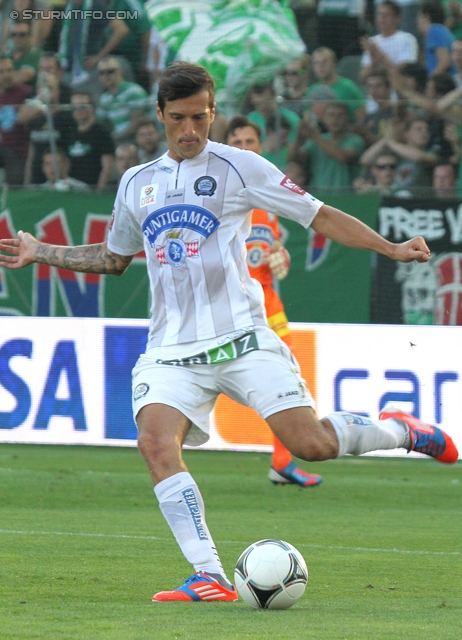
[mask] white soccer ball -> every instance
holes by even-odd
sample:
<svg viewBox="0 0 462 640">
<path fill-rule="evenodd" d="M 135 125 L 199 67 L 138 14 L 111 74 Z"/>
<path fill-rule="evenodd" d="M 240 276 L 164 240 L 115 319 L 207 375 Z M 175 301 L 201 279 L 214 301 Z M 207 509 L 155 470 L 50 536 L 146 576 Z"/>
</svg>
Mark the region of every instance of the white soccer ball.
<svg viewBox="0 0 462 640">
<path fill-rule="evenodd" d="M 308 570 L 304 559 L 300 552 L 290 544 L 281 540 L 265 539 L 252 544 L 242 553 L 237 562 L 234 575 L 235 584 L 239 595 L 250 607 L 264 609 L 287 609 L 292 606 L 303 596 L 308 580 Z"/>
</svg>

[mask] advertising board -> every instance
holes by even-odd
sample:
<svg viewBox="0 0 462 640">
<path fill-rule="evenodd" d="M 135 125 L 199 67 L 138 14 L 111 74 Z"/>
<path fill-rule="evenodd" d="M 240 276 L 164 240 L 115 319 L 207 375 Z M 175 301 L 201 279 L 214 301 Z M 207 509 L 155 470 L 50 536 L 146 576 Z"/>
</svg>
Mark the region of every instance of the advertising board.
<svg viewBox="0 0 462 640">
<path fill-rule="evenodd" d="M 135 446 L 137 434 L 131 411 L 131 370 L 146 344 L 148 321 L 138 319 L 17 317 L 0 317 L 0 442 L 46 443 L 127 446 Z M 438 425 L 449 432 L 462 450 L 462 429 L 460 418 L 462 391 L 462 327 L 442 326 L 291 324 L 294 340 L 294 350 L 307 383 L 315 398 L 319 417 L 340 409 L 375 418 L 386 402 L 391 401 L 420 418 Z M 270 451 L 272 439 L 267 424 L 251 410 L 220 396 L 211 420 L 211 438 L 202 448 L 240 450 Z M 390 452 L 394 455 L 406 455 L 402 450 Z"/>
</svg>

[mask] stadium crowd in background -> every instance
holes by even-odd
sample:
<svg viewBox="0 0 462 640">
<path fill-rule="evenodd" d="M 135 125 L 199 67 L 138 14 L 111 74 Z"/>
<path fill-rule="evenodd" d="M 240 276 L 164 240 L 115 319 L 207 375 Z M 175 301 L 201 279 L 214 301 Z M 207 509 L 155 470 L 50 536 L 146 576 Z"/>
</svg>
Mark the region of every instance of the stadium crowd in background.
<svg viewBox="0 0 462 640">
<path fill-rule="evenodd" d="M 322 0 L 310 11 L 308 23 L 296 2 L 293 6 L 308 51 L 281 65 L 280 73 L 254 83 L 243 96 L 231 103 L 219 103 L 217 117 L 211 128 L 210 139 L 223 143 L 228 119 L 242 112 L 262 128 L 262 155 L 282 169 L 304 181 L 301 187 L 361 191 L 377 181 L 375 161 L 368 162 L 382 148 L 399 159 L 391 191 L 402 194 L 417 193 L 437 165 L 450 164 L 457 178 L 457 194 L 462 193 L 462 173 L 459 169 L 462 132 L 462 93 L 456 91 L 462 84 L 462 3 L 453 1 L 370 0 L 366 2 Z M 139 163 L 151 161 L 166 151 L 164 129 L 154 116 L 158 76 L 175 57 L 140 0 L 68 0 L 67 9 L 82 9 L 128 11 L 126 19 L 54 18 L 49 12 L 51 5 L 48 0 L 4 0 L 0 5 L 0 43 L 4 56 L 12 60 L 13 72 L 6 71 L 6 84 L 0 77 L 0 164 L 8 185 L 32 187 L 44 181 L 41 156 L 52 140 L 69 157 L 69 175 L 98 190 L 114 188 L 119 179 L 113 147 L 125 143 L 137 146 Z M 334 136 L 340 148 L 354 144 L 355 154 L 335 151 L 332 138 L 332 102 L 347 105 L 347 117 L 341 132 Z M 427 120 L 430 139 L 419 152 L 409 152 L 409 133 L 416 118 Z M 91 101 L 86 113 L 73 114 L 84 107 L 70 97 L 77 90 Z M 87 152 L 99 168 L 91 173 L 82 169 Z M 41 9 L 31 20 L 27 16 L 27 9 Z M 412 163 L 411 178 L 403 186 L 402 174 L 408 174 Z M 318 159 L 330 166 L 329 172 L 321 171 Z M 416 172 L 424 156 L 425 170 Z M 92 151 L 83 151 L 89 143 Z"/>
</svg>

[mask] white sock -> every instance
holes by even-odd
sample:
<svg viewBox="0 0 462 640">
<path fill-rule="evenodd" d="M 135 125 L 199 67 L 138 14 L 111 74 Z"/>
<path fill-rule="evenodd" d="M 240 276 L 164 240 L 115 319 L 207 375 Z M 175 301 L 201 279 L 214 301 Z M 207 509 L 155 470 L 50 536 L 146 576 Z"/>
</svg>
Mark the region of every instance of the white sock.
<svg viewBox="0 0 462 640">
<path fill-rule="evenodd" d="M 203 499 L 197 486 L 191 475 L 187 472 L 180 472 L 155 485 L 154 491 L 159 501 L 159 506 L 177 541 L 185 557 L 194 567 L 195 571 L 202 571 L 225 579 L 226 583 L 230 584 L 224 571 L 213 541 L 205 521 L 205 515 Z"/>
<path fill-rule="evenodd" d="M 338 457 L 348 454 L 358 455 L 377 450 L 386 450 L 403 447 L 410 448 L 409 428 L 402 422 L 391 418 L 384 420 L 372 420 L 366 417 L 356 415 L 345 412 L 335 412 L 325 416 L 333 426 L 339 441 L 339 450 Z"/>
</svg>

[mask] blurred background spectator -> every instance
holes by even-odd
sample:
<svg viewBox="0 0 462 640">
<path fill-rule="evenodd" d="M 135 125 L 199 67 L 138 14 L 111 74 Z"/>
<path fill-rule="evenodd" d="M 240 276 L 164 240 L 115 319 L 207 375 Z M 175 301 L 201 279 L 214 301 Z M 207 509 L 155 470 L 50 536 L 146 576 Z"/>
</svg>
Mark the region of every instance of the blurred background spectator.
<svg viewBox="0 0 462 640">
<path fill-rule="evenodd" d="M 434 166 L 440 162 L 439 149 L 431 147 L 430 140 L 430 129 L 426 118 L 418 116 L 406 122 L 403 142 L 397 140 L 393 128 L 389 126 L 385 135 L 363 153 L 360 161 L 363 166 L 372 166 L 380 154 L 386 151 L 390 151 L 399 157 L 399 162 L 396 170 L 395 183 L 396 189 L 405 190 L 408 195 L 414 195 L 418 196 L 423 188 L 428 188 L 432 181 L 432 174 Z"/>
<path fill-rule="evenodd" d="M 400 6 L 391 0 L 386 0 L 377 6 L 375 16 L 375 22 L 378 33 L 371 37 L 364 36 L 361 40 L 361 45 L 364 52 L 361 59 L 361 80 L 365 80 L 374 64 L 387 68 L 391 65 L 400 68 L 404 64 L 418 61 L 419 47 L 416 37 L 410 33 L 400 30 L 401 10 Z"/>
<path fill-rule="evenodd" d="M 101 85 L 104 90 L 98 101 L 96 113 L 97 120 L 110 126 L 113 139 L 116 143 L 128 140 L 134 140 L 136 129 L 142 119 L 149 116 L 152 110 L 147 92 L 138 84 L 124 80 L 119 62 L 115 57 L 109 56 L 98 62 L 98 72 Z"/>
<path fill-rule="evenodd" d="M 454 73 L 451 58 L 451 50 L 452 44 L 455 38 L 451 31 L 444 24 L 445 19 L 443 6 L 436 0 L 424 0 L 420 6 L 417 18 L 417 23 L 419 31 L 422 35 L 424 43 L 424 60 L 427 71 L 430 75 L 448 72 Z"/>
<path fill-rule="evenodd" d="M 0 0 L 0 53 L 7 51 L 7 39 L 8 23 L 10 19 L 10 13 L 12 9 L 13 5 L 13 0 Z"/>
<path fill-rule="evenodd" d="M 135 139 L 138 150 L 139 163 L 145 163 L 153 161 L 165 153 L 168 149 L 166 142 L 162 141 L 154 120 L 146 119 L 147 120 L 142 120 L 138 123 L 135 134 Z"/>
<path fill-rule="evenodd" d="M 19 185 L 23 183 L 29 140 L 29 134 L 26 126 L 30 117 L 26 112 L 22 111 L 22 106 L 32 93 L 31 88 L 25 84 L 15 82 L 13 62 L 9 56 L 2 54 L 0 58 L 0 126 L 1 142 L 0 149 L 1 163 L 5 172 L 6 182 L 10 185 Z"/>
<path fill-rule="evenodd" d="M 364 82 L 364 86 L 368 96 L 371 106 L 365 118 L 363 125 L 360 125 L 355 128 L 356 132 L 362 135 L 367 145 L 373 144 L 380 137 L 384 135 L 388 121 L 396 116 L 396 104 L 392 99 L 391 83 L 387 71 L 383 68 L 372 66 Z"/>
<path fill-rule="evenodd" d="M 310 70 L 310 56 L 307 54 L 304 55 L 288 63 L 282 73 L 283 81 L 283 85 L 281 94 L 284 100 L 283 106 L 295 112 L 301 118 L 304 110 L 304 105 L 303 101 L 308 90 Z"/>
<path fill-rule="evenodd" d="M 61 108 L 59 100 L 60 96 L 58 77 L 43 73 L 40 78 L 40 84 L 37 94 L 37 99 L 32 101 L 24 108 L 29 113 L 29 120 L 28 125 L 30 133 L 30 137 L 25 176 L 25 185 L 43 183 L 45 179 L 42 169 L 42 157 L 45 150 L 55 144 L 67 150 L 70 135 L 74 122 L 70 110 Z"/>
<path fill-rule="evenodd" d="M 8 6 L 8 13 L 2 24 L 3 31 L 2 36 L 2 43 L 3 51 L 7 51 L 11 47 L 10 30 L 15 21 L 26 22 L 30 25 L 31 31 L 31 46 L 34 48 L 41 48 L 43 43 L 49 34 L 51 30 L 53 22 L 50 18 L 48 0 L 12 0 L 10 3 L 3 0 L 2 5 Z M 25 19 L 24 14 L 25 10 L 32 11 L 36 11 L 40 10 L 41 15 L 33 14 L 32 18 Z M 13 9 L 16 13 L 17 17 L 12 18 L 10 14 Z"/>
<path fill-rule="evenodd" d="M 116 147 L 115 152 L 115 161 L 117 184 L 119 183 L 124 173 L 130 168 L 139 164 L 138 154 L 138 150 L 135 144 L 128 142 L 123 142 Z"/>
<path fill-rule="evenodd" d="M 95 108 L 92 95 L 88 93 L 75 91 L 71 97 L 72 115 L 76 125 L 71 131 L 68 140 L 68 153 L 71 162 L 69 173 L 70 177 L 74 178 L 101 191 L 105 189 L 112 179 L 114 167 L 114 145 L 109 132 L 105 126 L 95 120 Z"/>
<path fill-rule="evenodd" d="M 462 39 L 457 39 L 452 43 L 451 50 L 452 72 L 452 76 L 457 86 L 462 86 Z"/>
<path fill-rule="evenodd" d="M 150 82 L 147 67 L 147 59 L 150 40 L 151 24 L 143 2 L 139 0 L 109 0 L 109 9 L 118 12 L 126 12 L 127 16 L 123 21 L 128 30 L 128 34 L 111 50 L 111 53 L 122 56 L 127 60 L 134 74 L 134 80 L 149 92 L 150 88 Z M 128 15 L 133 16 L 128 19 Z"/>
<path fill-rule="evenodd" d="M 41 52 L 42 50 L 32 47 L 31 28 L 31 21 L 21 21 L 17 20 L 11 22 L 8 34 L 11 42 L 9 53 L 13 61 L 15 72 L 15 82 L 27 84 L 31 86 L 35 85 Z"/>
<path fill-rule="evenodd" d="M 360 36 L 369 29 L 365 17 L 366 4 L 365 0 L 318 0 L 317 4 L 318 26 L 318 40 L 319 46 L 332 48 L 338 58 L 348 55 L 361 54 L 359 42 Z"/>
<path fill-rule="evenodd" d="M 223 143 L 223 133 L 237 108 L 262 128 L 262 155 L 290 174 L 295 183 L 321 188 L 350 188 L 355 180 L 355 191 L 389 190 L 390 172 L 395 175 L 395 184 L 410 176 L 410 189 L 431 187 L 432 166 L 451 166 L 459 176 L 462 141 L 462 93 L 454 89 L 462 84 L 462 2 L 422 0 L 290 0 L 308 51 L 283 62 L 270 79 L 258 76 L 244 98 L 220 101 L 209 138 Z M 152 162 L 167 151 L 163 129 L 156 120 L 154 108 L 158 75 L 176 56 L 163 26 L 154 24 L 142 0 L 67 0 L 68 18 L 49 20 L 49 0 L 0 0 L 0 37 L 3 49 L 11 55 L 16 74 L 10 84 L 9 62 L 2 62 L 6 84 L 0 78 L 1 120 L 0 161 L 9 166 L 8 183 L 17 184 L 25 169 L 24 147 L 29 150 L 25 183 L 44 182 L 41 157 L 52 141 L 70 156 L 68 176 L 101 191 L 135 161 L 135 150 L 138 163 Z M 396 172 L 376 165 L 376 155 L 383 152 L 398 157 Z M 414 126 L 430 133 L 427 143 L 420 145 Z M 44 11 L 25 21 L 24 9 Z M 74 10 L 101 12 L 92 16 L 68 13 Z M 119 12 L 117 19 L 107 19 L 106 10 Z M 53 0 L 52 8 L 63 7 L 65 0 Z M 19 17 L 13 21 L 8 14 L 14 7 Z M 120 150 L 117 170 L 114 146 Z M 357 181 L 359 157 L 362 165 L 361 177 Z"/>
<path fill-rule="evenodd" d="M 105 16 L 109 5 L 103 0 L 70 0 L 66 7 L 66 13 L 71 17 L 65 17 L 62 22 L 59 41 L 59 51 L 61 66 L 65 71 L 64 80 L 68 85 L 93 92 L 97 95 L 100 91 L 96 69 L 97 63 L 114 50 L 129 33 L 129 29 L 123 20 L 117 19 L 108 20 Z M 84 11 L 90 11 L 95 12 L 89 17 L 85 17 Z M 108 27 L 109 37 L 105 34 Z M 100 15 L 104 18 L 95 17 Z M 72 11 L 77 11 L 73 15 Z"/>
<path fill-rule="evenodd" d="M 336 54 L 332 49 L 326 47 L 322 47 L 315 50 L 312 55 L 312 61 L 313 73 L 317 81 L 310 85 L 306 97 L 309 102 L 320 87 L 327 87 L 334 92 L 337 101 L 343 102 L 347 105 L 349 112 L 351 121 L 363 122 L 365 115 L 365 100 L 363 92 L 355 82 L 347 78 L 342 77 L 338 74 L 336 65 L 337 61 Z"/>
<path fill-rule="evenodd" d="M 450 164 L 442 164 L 434 167 L 432 184 L 433 190 L 433 195 L 439 198 L 455 199 L 457 196 L 457 175 L 454 166 Z"/>
<path fill-rule="evenodd" d="M 251 88 L 248 93 L 248 100 L 251 110 L 247 115 L 249 119 L 259 125 L 262 131 L 262 141 L 265 142 L 267 135 L 267 122 L 272 118 L 280 119 L 282 116 L 290 125 L 290 129 L 289 138 L 290 142 L 295 140 L 297 133 L 297 128 L 301 118 L 293 111 L 282 106 L 278 102 L 276 98 L 276 94 L 272 83 L 261 85 L 256 85 Z"/>
<path fill-rule="evenodd" d="M 385 195 L 392 195 L 394 191 L 396 171 L 398 163 L 398 159 L 396 155 L 385 150 L 377 155 L 373 163 L 370 167 L 369 176 L 368 178 L 361 176 L 354 181 L 354 188 L 356 193 L 361 193 L 376 192 Z"/>
<path fill-rule="evenodd" d="M 80 181 L 68 176 L 70 162 L 68 157 L 64 150 L 58 147 L 56 150 L 46 149 L 42 155 L 41 162 L 42 172 L 46 179 L 43 183 L 40 184 L 40 188 L 49 190 L 54 189 L 60 191 L 89 191 L 89 186 Z"/>
<path fill-rule="evenodd" d="M 314 189 L 347 190 L 351 188 L 354 180 L 358 175 L 360 169 L 358 161 L 364 149 L 365 145 L 363 138 L 348 131 L 349 119 L 348 107 L 345 103 L 337 102 L 328 104 L 324 112 L 323 123 L 326 129 L 326 133 L 322 133 L 317 123 L 313 121 L 309 113 L 305 114 L 299 128 L 297 138 L 289 153 L 289 160 L 300 164 L 310 176 L 309 186 Z"/>
<path fill-rule="evenodd" d="M 45 51 L 41 53 L 38 68 L 38 74 L 43 73 L 54 75 L 58 79 L 59 91 L 59 102 L 62 104 L 69 104 L 71 95 L 71 90 L 69 86 L 63 83 L 62 78 L 63 74 L 63 70 L 61 69 L 59 57 L 57 53 L 50 51 Z"/>
</svg>

